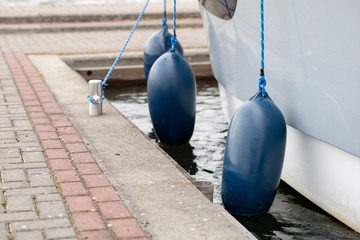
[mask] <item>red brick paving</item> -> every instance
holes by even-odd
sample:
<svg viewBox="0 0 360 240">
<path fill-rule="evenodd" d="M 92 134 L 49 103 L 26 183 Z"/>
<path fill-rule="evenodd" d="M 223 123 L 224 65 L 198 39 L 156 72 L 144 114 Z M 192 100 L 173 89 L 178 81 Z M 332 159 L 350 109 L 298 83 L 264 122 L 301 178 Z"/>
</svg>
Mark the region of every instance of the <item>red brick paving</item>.
<svg viewBox="0 0 360 240">
<path fill-rule="evenodd" d="M 39 125 L 44 124 L 49 125 L 50 123 L 49 119 L 44 117 L 32 117 L 32 121 L 34 124 Z"/>
<path fill-rule="evenodd" d="M 92 196 L 94 196 L 96 201 L 98 202 L 113 201 L 119 201 L 120 199 L 118 195 L 116 193 L 113 187 L 100 187 L 98 188 L 90 188 L 90 192 Z"/>
<path fill-rule="evenodd" d="M 80 181 L 80 179 L 76 170 L 72 169 L 74 170 L 65 170 L 55 171 L 53 172 L 56 178 L 59 182 L 75 182 Z M 53 160 L 56 161 L 58 160 Z"/>
<path fill-rule="evenodd" d="M 99 174 L 103 172 L 101 170 L 96 163 L 84 163 L 82 164 L 76 164 L 78 170 L 80 174 L 84 175 L 91 174 Z"/>
<path fill-rule="evenodd" d="M 20 52 L 3 52 L 14 78 L 16 84 L 25 106 L 27 112 L 42 145 L 53 174 L 56 179 L 69 211 L 74 221 L 75 226 L 82 239 L 133 239 L 147 239 L 146 236 L 139 226 L 99 167 L 79 135 L 56 102 L 54 98 L 40 77 L 35 68 L 24 53 Z"/>
<path fill-rule="evenodd" d="M 82 153 L 75 153 L 71 154 L 73 160 L 76 164 L 81 163 L 95 163 L 95 161 L 91 154 L 89 152 L 86 152 Z M 64 137 L 67 135 L 62 136 Z"/>
<path fill-rule="evenodd" d="M 98 239 L 104 240 L 108 240 L 113 239 L 113 238 L 109 230 L 99 230 L 95 231 L 82 231 L 81 233 L 82 239 L 87 240 L 100 240 Z"/>
<path fill-rule="evenodd" d="M 27 107 L 26 109 L 28 113 L 35 112 L 41 112 L 42 114 L 43 110 L 41 107 Z M 20 90 L 20 94 L 23 94 L 21 92 Z"/>
<path fill-rule="evenodd" d="M 99 208 L 105 219 L 109 219 L 126 218 L 131 218 L 132 216 L 131 214 L 122 201 L 117 201 L 115 202 L 102 202 L 98 203 Z"/>
<path fill-rule="evenodd" d="M 115 234 L 118 238 L 128 238 L 126 239 L 133 238 L 137 238 L 144 237 L 146 236 L 137 223 L 134 218 L 125 218 L 127 219 L 123 219 L 111 220 L 110 219 L 109 224 L 111 224 L 111 228 Z"/>
<path fill-rule="evenodd" d="M 50 132 L 38 132 L 38 137 L 39 135 L 40 140 L 55 140 L 59 139 L 58 134 L 57 136 L 56 132 L 52 131 Z"/>
<path fill-rule="evenodd" d="M 52 159 L 54 160 L 49 160 L 49 162 L 51 170 L 55 171 L 58 170 L 72 170 L 73 168 L 72 164 L 70 163 L 68 159 Z"/>
<path fill-rule="evenodd" d="M 65 143 L 65 145 L 68 151 L 71 153 L 87 152 L 88 150 L 84 143 Z"/>
<path fill-rule="evenodd" d="M 75 212 L 71 214 L 75 222 L 75 224 L 78 230 L 82 231 L 85 230 L 95 230 L 106 229 L 106 227 L 98 212 Z"/>
<path fill-rule="evenodd" d="M 79 143 L 83 142 L 79 135 L 75 134 L 71 134 L 67 135 L 63 135 L 62 137 L 62 140 L 65 144 L 70 143 Z"/>
<path fill-rule="evenodd" d="M 50 124 L 46 125 L 40 125 L 38 124 L 33 127 L 35 127 L 35 131 L 38 132 L 46 132 L 53 131 L 54 129 Z M 42 110 L 40 107 L 39 110 L 40 108 L 42 112 Z"/>
<path fill-rule="evenodd" d="M 100 174 L 96 174 L 98 175 L 84 175 L 83 178 L 85 183 L 89 188 L 94 187 L 102 187 L 111 186 L 110 182 L 109 182 L 105 176 L 106 175 Z"/>
<path fill-rule="evenodd" d="M 71 212 L 77 212 L 94 211 L 96 208 L 94 204 L 92 199 L 88 196 L 77 196 L 75 197 L 69 197 L 65 198 L 66 204 Z"/>
<path fill-rule="evenodd" d="M 74 196 L 87 195 L 88 193 L 87 188 L 86 190 L 82 182 L 67 182 L 61 183 L 60 181 L 59 185 L 63 196 Z"/>
<path fill-rule="evenodd" d="M 77 134 L 76 130 L 72 127 L 59 127 L 58 126 L 57 131 L 60 136 L 62 135 L 71 134 Z"/>
<path fill-rule="evenodd" d="M 60 149 L 45 148 L 45 152 L 49 160 L 50 159 L 63 159 L 68 157 L 66 150 L 64 148 Z"/>
<path fill-rule="evenodd" d="M 45 140 L 46 139 L 42 140 L 42 143 L 45 149 L 62 149 L 63 147 L 60 140 L 53 140 L 55 139 L 49 140 L 47 139 Z"/>
</svg>

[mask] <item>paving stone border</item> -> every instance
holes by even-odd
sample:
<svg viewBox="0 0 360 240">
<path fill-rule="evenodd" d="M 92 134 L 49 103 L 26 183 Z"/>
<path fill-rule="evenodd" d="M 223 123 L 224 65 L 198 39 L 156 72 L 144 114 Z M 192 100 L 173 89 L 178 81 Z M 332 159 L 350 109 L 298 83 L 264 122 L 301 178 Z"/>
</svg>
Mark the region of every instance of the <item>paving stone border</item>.
<svg viewBox="0 0 360 240">
<path fill-rule="evenodd" d="M 52 94 L 42 80 L 35 68 L 23 52 L 3 52 L 31 122 L 22 125 L 29 127 L 33 126 L 41 145 L 32 146 L 38 151 L 23 154 L 27 167 L 5 168 L 1 173 L 10 176 L 5 179 L 25 185 L 27 184 L 23 169 L 28 169 L 33 164 L 38 164 L 36 159 L 42 160 L 42 150 L 44 150 L 47 165 L 51 168 L 51 174 L 45 170 L 46 174 L 29 176 L 31 187 L 44 187 L 51 192 L 59 192 L 64 198 L 67 210 L 63 206 L 62 202 L 44 202 L 37 204 L 41 218 L 61 213 L 61 217 L 68 215 L 82 239 L 148 239 L 143 231 L 139 226 L 101 170 L 77 132 L 56 102 Z M 10 228 L 16 231 L 21 230 L 23 225 L 27 225 L 27 229 L 34 230 L 42 229 L 44 225 L 49 226 L 59 224 L 66 228 L 71 226 L 66 218 L 39 222 L 34 221 L 10 223 Z M 31 197 L 14 197 L 10 199 L 9 211 L 26 211 L 34 210 Z M 18 158 L 20 154 L 15 151 L 8 153 L 9 157 Z M 56 229 L 51 231 L 48 237 L 57 234 Z M 55 186 L 48 180 L 55 177 Z M 71 230 L 66 229 L 66 235 L 71 236 Z M 41 166 L 32 166 L 46 168 L 43 163 Z M 29 190 L 32 195 L 36 190 Z M 26 216 L 32 220 L 33 215 Z"/>
</svg>

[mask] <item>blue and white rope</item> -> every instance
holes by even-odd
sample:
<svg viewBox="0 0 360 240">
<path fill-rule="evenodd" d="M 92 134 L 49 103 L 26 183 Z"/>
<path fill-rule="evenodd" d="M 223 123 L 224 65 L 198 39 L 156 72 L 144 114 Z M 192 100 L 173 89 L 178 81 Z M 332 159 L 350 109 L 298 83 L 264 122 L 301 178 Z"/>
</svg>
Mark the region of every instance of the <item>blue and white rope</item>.
<svg viewBox="0 0 360 240">
<path fill-rule="evenodd" d="M 162 27 L 167 29 L 168 27 L 167 23 L 166 8 L 166 0 L 164 0 L 164 16 L 162 20 Z"/>
<path fill-rule="evenodd" d="M 174 0 L 174 4 L 173 21 L 173 37 L 171 39 L 172 49 L 171 47 L 171 52 L 174 52 L 177 47 L 176 30 L 176 0 Z"/>
<path fill-rule="evenodd" d="M 132 29 L 132 30 L 129 36 L 126 41 L 117 57 L 114 62 L 107 74 L 102 83 L 102 100 L 104 100 L 104 90 L 107 82 L 116 65 L 123 53 L 130 40 L 144 13 L 149 2 L 149 0 L 147 0 L 136 22 Z M 95 102 L 91 99 L 89 95 L 88 94 L 87 98 L 91 103 L 95 104 Z"/>
<path fill-rule="evenodd" d="M 102 84 L 104 86 L 108 80 L 108 79 L 110 75 L 114 69 L 121 56 L 125 49 L 133 34 L 139 22 L 142 17 L 147 6 L 149 2 L 149 0 L 147 0 L 144 7 L 137 20 L 128 38 L 122 48 L 116 59 L 113 64 L 109 71 L 104 79 L 104 80 Z"/>
<path fill-rule="evenodd" d="M 262 95 L 265 96 L 266 94 L 265 88 L 266 84 L 265 76 L 264 71 L 264 7 L 263 0 L 261 0 L 260 4 L 261 14 L 260 13 L 261 17 L 261 65 L 259 83 L 259 90 L 263 91 L 262 92 Z"/>
</svg>

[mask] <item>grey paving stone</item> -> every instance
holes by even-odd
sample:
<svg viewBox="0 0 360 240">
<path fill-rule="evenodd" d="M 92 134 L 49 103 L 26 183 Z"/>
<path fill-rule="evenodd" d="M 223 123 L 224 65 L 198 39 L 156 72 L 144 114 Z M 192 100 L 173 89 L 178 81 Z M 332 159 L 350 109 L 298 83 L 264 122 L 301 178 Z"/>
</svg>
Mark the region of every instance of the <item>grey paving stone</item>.
<svg viewBox="0 0 360 240">
<path fill-rule="evenodd" d="M 11 75 L 9 69 L 6 67 L 2 69 L 5 69 L 1 71 L 5 74 L 3 75 L 8 74 L 8 76 L 2 76 L 1 79 L 1 85 L 4 86 L 10 85 L 14 85 L 13 79 L 12 79 L 10 75 Z M 8 93 L 18 94 L 18 92 L 7 92 L 1 91 L 6 95 Z"/>
<path fill-rule="evenodd" d="M 67 218 L 58 218 L 56 219 L 49 219 L 32 221 L 28 221 L 14 222 L 10 223 L 10 230 L 11 232 L 24 231 L 35 230 L 39 230 L 47 228 L 65 228 L 70 227 L 72 226 L 69 219 Z"/>
<path fill-rule="evenodd" d="M 2 159 L 0 160 L 0 164 L 11 164 L 18 163 L 22 163 L 22 159 L 18 157 L 19 158 L 8 158 Z"/>
<path fill-rule="evenodd" d="M 40 219 L 55 218 L 63 217 L 67 217 L 67 212 L 65 207 L 63 201 L 53 201 L 51 202 L 41 202 L 37 203 L 37 207 L 39 211 L 39 213 Z"/>
<path fill-rule="evenodd" d="M 1 144 L 0 142 L 0 148 L 6 149 L 9 148 L 14 148 L 19 147 L 19 145 L 16 141 L 15 143 L 13 142 L 5 142 L 7 143 L 2 142 Z"/>
<path fill-rule="evenodd" d="M 11 119 L 9 118 L 0 117 L 0 127 L 2 123 L 3 124 L 7 124 L 11 125 L 12 123 L 11 124 Z"/>
<path fill-rule="evenodd" d="M 9 123 L 0 123 L 0 129 L 3 128 L 8 128 L 12 127 L 12 124 L 11 123 L 7 124 Z"/>
<path fill-rule="evenodd" d="M 9 234 L 8 236 L 7 224 L 4 222 L 0 222 L 0 240 L 8 240 L 8 239 Z"/>
<path fill-rule="evenodd" d="M 31 127 L 12 127 L 10 128 L 3 128 L 0 130 L 9 131 L 33 131 L 33 128 Z"/>
<path fill-rule="evenodd" d="M 20 169 L 14 169 L 12 170 L 2 170 L 1 173 L 2 179 L 4 183 L 11 182 L 17 182 L 26 181 L 26 176 L 24 170 Z"/>
<path fill-rule="evenodd" d="M 44 153 L 42 152 L 24 152 L 23 154 L 23 158 L 24 162 L 45 162 L 45 160 Z"/>
<path fill-rule="evenodd" d="M 1 226 L 2 222 L 16 221 L 33 220 L 38 220 L 38 217 L 35 211 L 31 211 L 33 212 L 17 212 L 0 214 L 0 224 Z"/>
<path fill-rule="evenodd" d="M 15 106 L 13 105 L 17 106 L 20 106 L 20 103 L 16 103 L 4 102 L 5 103 L 0 103 L 0 105 L 7 106 Z M 3 88 L 5 89 L 4 86 Z"/>
<path fill-rule="evenodd" d="M 44 238 L 42 232 L 38 231 L 32 231 L 30 232 L 18 232 L 14 233 L 14 240 L 22 240 L 26 239 L 33 240 L 43 240 Z"/>
<path fill-rule="evenodd" d="M 39 147 L 28 147 L 24 146 L 26 147 L 21 147 L 21 150 L 24 152 L 37 152 L 42 151 L 42 149 L 39 145 Z"/>
<path fill-rule="evenodd" d="M 32 169 L 28 169 L 27 172 L 29 176 L 32 175 L 36 175 L 45 173 L 50 174 L 50 170 L 47 168 L 36 168 Z"/>
<path fill-rule="evenodd" d="M 29 142 L 36 141 L 38 140 L 36 134 L 32 131 L 18 131 L 17 134 L 18 134 L 18 138 L 20 142 Z"/>
<path fill-rule="evenodd" d="M 15 131 L 1 131 L 0 129 L 0 139 L 16 139 L 15 135 Z"/>
<path fill-rule="evenodd" d="M 20 113 L 18 114 L 12 114 L 8 116 L 10 116 L 12 120 L 24 120 L 28 119 L 28 116 L 26 114 Z"/>
<path fill-rule="evenodd" d="M 21 164 L 4 164 L 2 165 L 2 169 L 6 170 L 9 169 L 30 169 L 39 168 L 43 168 L 47 167 L 46 163 L 23 163 Z"/>
<path fill-rule="evenodd" d="M 21 149 L 30 148 L 41 148 L 40 143 L 36 140 L 29 142 L 22 142 L 20 141 L 19 145 Z"/>
<path fill-rule="evenodd" d="M 3 86 L 3 89 L 6 93 L 7 92 L 13 91 L 11 92 L 17 91 L 17 89 L 14 84 L 13 85 L 7 86 Z"/>
<path fill-rule="evenodd" d="M 15 147 L 17 147 L 18 143 L 16 139 L 17 138 L 11 138 L 13 139 L 9 138 L 11 139 L 0 139 L 0 147 L 12 148 L 11 145 L 15 144 L 14 148 Z M 0 130 L 0 134 L 2 134 L 1 132 Z"/>
<path fill-rule="evenodd" d="M 9 106 L 8 111 L 9 113 L 13 114 L 22 113 L 26 113 L 25 109 L 22 107 L 12 107 L 10 108 Z"/>
<path fill-rule="evenodd" d="M 63 238 L 68 238 L 72 237 L 76 238 L 76 234 L 73 228 L 60 228 L 56 229 L 50 229 L 45 231 L 46 235 L 46 237 L 51 239 Z"/>
<path fill-rule="evenodd" d="M 0 189 L 7 189 L 5 190 L 12 189 L 20 189 L 29 187 L 29 186 L 28 182 L 10 182 L 6 183 L 0 183 Z"/>
<path fill-rule="evenodd" d="M 8 108 L 5 106 L 0 106 L 0 113 L 9 113 Z"/>
<path fill-rule="evenodd" d="M 0 156 L 3 158 L 8 158 L 15 157 L 13 158 L 20 157 L 20 152 L 18 148 L 8 148 L 6 149 L 0 149 Z"/>
<path fill-rule="evenodd" d="M 42 187 L 55 186 L 54 180 L 51 174 L 43 173 L 44 174 L 33 175 L 29 175 L 30 186 L 33 187 Z"/>
<path fill-rule="evenodd" d="M 24 195 L 26 196 L 8 196 L 7 199 L 7 209 L 9 213 L 12 212 L 27 211 L 31 211 L 35 210 L 34 206 L 34 202 L 32 197 L 28 195 Z"/>
<path fill-rule="evenodd" d="M 7 102 L 19 102 L 17 103 L 21 102 L 21 98 L 18 96 L 12 96 L 10 97 L 6 97 Z"/>
<path fill-rule="evenodd" d="M 63 199 L 60 194 L 36 194 L 36 202 L 51 201 L 62 201 Z"/>
<path fill-rule="evenodd" d="M 40 187 L 36 188 L 32 188 L 16 189 L 10 189 L 6 191 L 6 195 L 8 196 L 23 195 L 30 195 L 41 194 L 45 194 L 58 193 L 57 188 L 55 187 Z"/>
<path fill-rule="evenodd" d="M 29 120 L 17 120 L 13 121 L 15 127 L 32 127 L 32 126 Z"/>
</svg>

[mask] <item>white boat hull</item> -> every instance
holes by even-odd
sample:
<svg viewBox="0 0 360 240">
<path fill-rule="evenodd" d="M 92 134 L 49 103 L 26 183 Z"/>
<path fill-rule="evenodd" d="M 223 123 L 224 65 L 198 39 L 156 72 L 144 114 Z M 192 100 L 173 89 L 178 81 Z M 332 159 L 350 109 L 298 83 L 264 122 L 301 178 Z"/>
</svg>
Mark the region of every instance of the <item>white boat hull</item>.
<svg viewBox="0 0 360 240">
<path fill-rule="evenodd" d="M 360 75 L 356 73 L 360 52 L 359 40 L 360 36 L 360 15 L 356 13 L 360 7 L 360 2 L 355 0 L 342 1 L 306 0 L 270 0 L 265 2 L 265 72 L 268 83 L 266 90 L 283 112 L 288 125 L 288 139 L 282 179 L 313 202 L 360 233 L 360 109 L 358 97 L 360 88 Z M 235 14 L 231 20 L 219 19 L 201 7 L 205 30 L 208 32 L 210 54 L 214 76 L 218 80 L 225 114 L 229 119 L 240 104 L 255 94 L 259 77 L 260 59 L 260 18 L 259 1 L 238 0 Z"/>
</svg>

